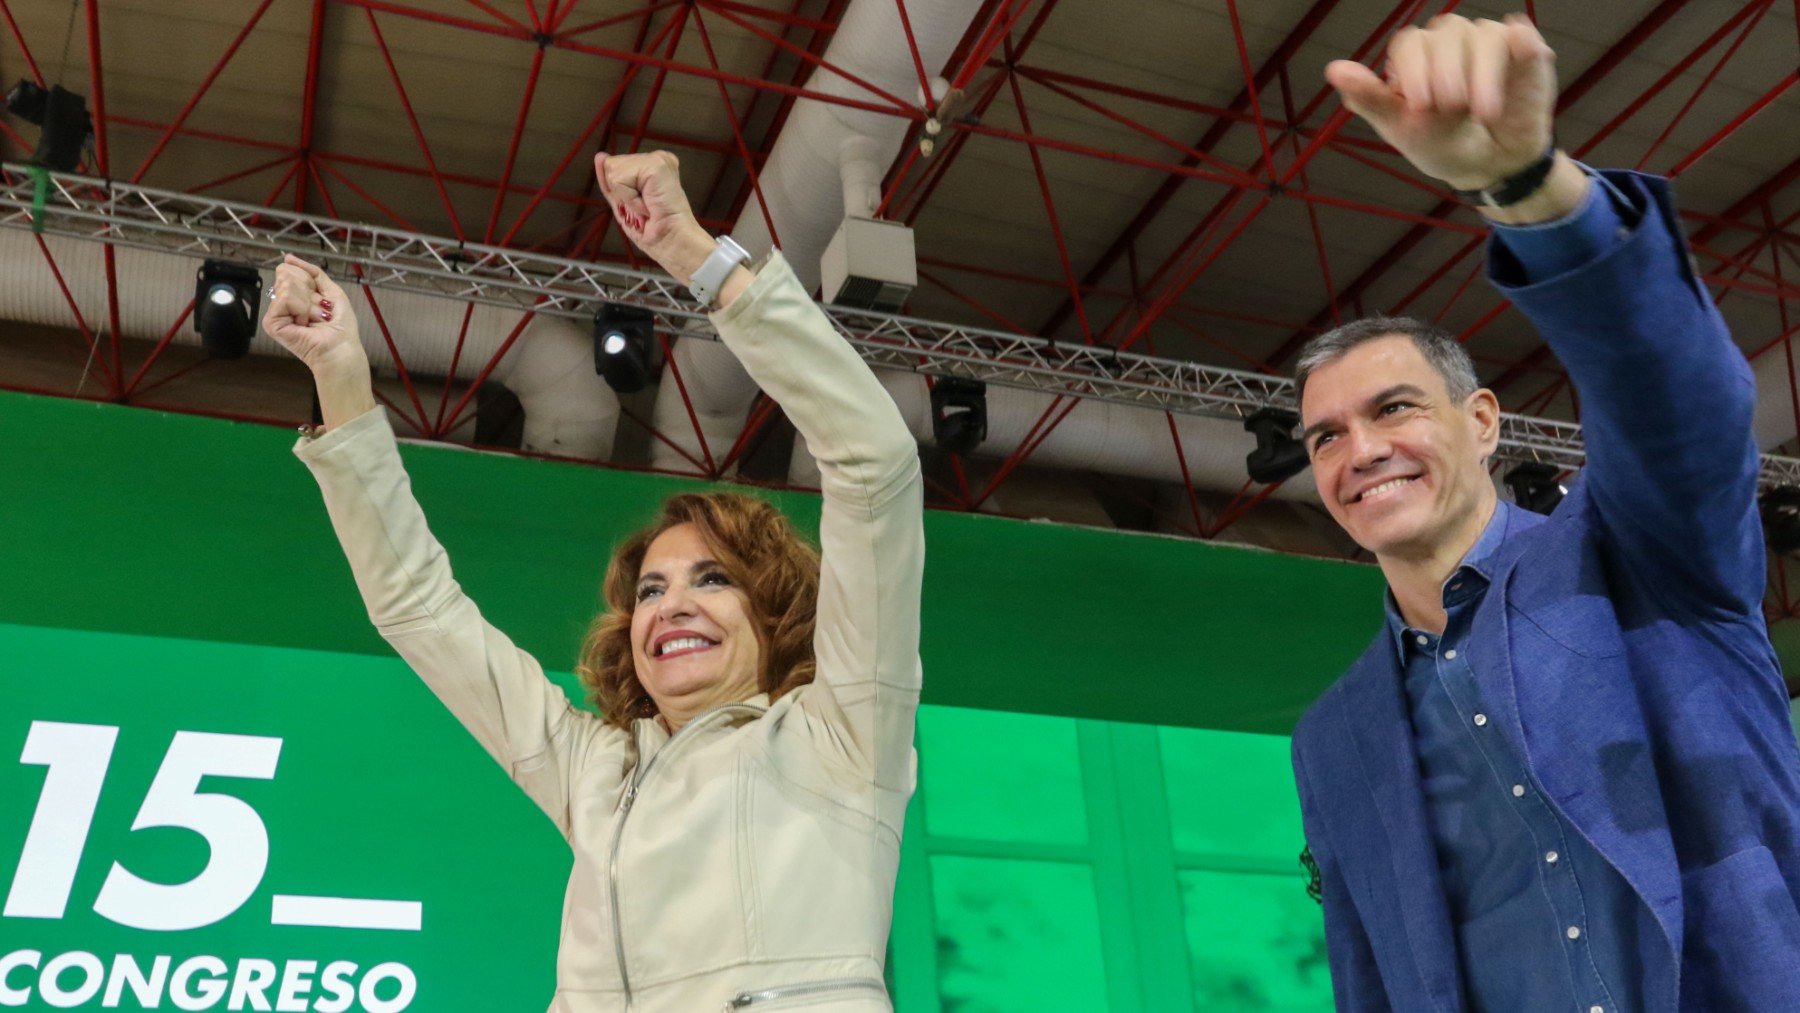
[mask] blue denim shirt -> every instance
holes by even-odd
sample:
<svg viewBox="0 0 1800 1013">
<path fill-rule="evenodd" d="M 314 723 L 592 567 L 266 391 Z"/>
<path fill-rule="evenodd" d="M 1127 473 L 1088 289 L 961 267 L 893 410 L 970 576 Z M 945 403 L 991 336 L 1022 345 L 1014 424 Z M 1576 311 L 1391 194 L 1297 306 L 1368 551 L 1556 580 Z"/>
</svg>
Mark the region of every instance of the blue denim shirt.
<svg viewBox="0 0 1800 1013">
<path fill-rule="evenodd" d="M 1511 506 L 1503 502 L 1442 592 L 1448 620 L 1442 637 L 1408 627 L 1389 596 L 1389 625 L 1402 670 L 1423 792 L 1451 918 L 1466 996 L 1472 1008 L 1488 1010 L 1567 1010 L 1612 1013 L 1642 1006 L 1638 898 L 1623 877 L 1553 808 L 1528 767 L 1488 725 L 1486 703 L 1466 659 L 1472 616 L 1491 579 L 1484 565 L 1503 539 Z M 1533 278 L 1552 277 L 1606 251 L 1628 228 L 1608 184 L 1599 180 L 1582 207 L 1562 220 L 1538 226 L 1495 230 Z"/>
<path fill-rule="evenodd" d="M 1548 803 L 1530 770 L 1489 727 L 1487 708 L 1466 658 L 1472 616 L 1490 581 L 1483 564 L 1503 538 L 1510 505 L 1501 502 L 1477 543 L 1443 587 L 1448 622 L 1442 637 L 1406 626 L 1389 596 L 1388 620 L 1403 671 L 1422 788 L 1456 940 L 1466 996 L 1474 1009 L 1504 1011 L 1627 1011 L 1641 1008 L 1637 898 L 1627 883 Z"/>
</svg>

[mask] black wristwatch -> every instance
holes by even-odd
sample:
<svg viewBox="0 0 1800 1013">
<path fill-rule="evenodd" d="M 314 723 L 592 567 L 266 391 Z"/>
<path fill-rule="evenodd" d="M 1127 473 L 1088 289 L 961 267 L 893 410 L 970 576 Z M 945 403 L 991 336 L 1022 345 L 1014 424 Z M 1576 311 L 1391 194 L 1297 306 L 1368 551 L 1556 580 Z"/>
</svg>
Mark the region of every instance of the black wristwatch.
<svg viewBox="0 0 1800 1013">
<path fill-rule="evenodd" d="M 1486 189 L 1453 191 L 1458 198 L 1473 205 L 1491 208 L 1504 208 L 1518 203 L 1534 194 L 1540 189 L 1555 165 L 1557 149 L 1554 139 L 1544 155 L 1527 167 Z"/>
</svg>

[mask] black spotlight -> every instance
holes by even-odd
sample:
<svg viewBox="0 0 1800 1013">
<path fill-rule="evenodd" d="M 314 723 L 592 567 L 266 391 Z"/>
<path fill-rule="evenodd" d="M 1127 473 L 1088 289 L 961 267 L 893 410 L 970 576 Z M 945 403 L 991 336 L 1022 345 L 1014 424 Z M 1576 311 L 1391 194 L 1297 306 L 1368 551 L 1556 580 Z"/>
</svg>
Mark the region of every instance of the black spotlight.
<svg viewBox="0 0 1800 1013">
<path fill-rule="evenodd" d="M 8 111 L 34 125 L 42 126 L 47 98 L 47 94 L 43 88 L 29 79 L 22 79 L 6 94 L 5 103 Z"/>
<path fill-rule="evenodd" d="M 972 452 L 987 438 L 987 409 L 984 383 L 970 379 L 951 377 L 938 377 L 930 389 L 934 442 L 939 449 L 960 455 Z"/>
<path fill-rule="evenodd" d="M 647 309 L 616 303 L 606 303 L 596 312 L 593 326 L 596 371 L 612 389 L 621 394 L 637 393 L 647 386 L 653 374 L 655 339 L 653 313 Z"/>
<path fill-rule="evenodd" d="M 1787 555 L 1800 549 L 1800 488 L 1791 486 L 1769 488 L 1759 499 L 1761 519 L 1768 548 L 1778 555 Z"/>
<path fill-rule="evenodd" d="M 78 167 L 83 152 L 93 137 L 92 120 L 83 96 L 56 85 L 47 91 L 29 80 L 22 80 L 7 93 L 5 101 L 8 111 L 40 127 L 40 140 L 31 160 L 36 164 L 55 171 L 72 171 Z"/>
<path fill-rule="evenodd" d="M 194 310 L 194 330 L 201 335 L 203 346 L 212 358 L 228 360 L 239 359 L 247 353 L 256 328 L 263 283 L 259 271 L 252 265 L 209 259 L 204 262 L 197 275 Z"/>
<path fill-rule="evenodd" d="M 1250 478 L 1257 483 L 1268 484 L 1284 481 L 1298 474 L 1308 466 L 1309 459 L 1304 445 L 1293 436 L 1292 431 L 1299 418 L 1294 412 L 1265 406 L 1244 419 L 1244 428 L 1255 435 L 1258 446 L 1246 456 L 1245 463 Z"/>
<path fill-rule="evenodd" d="M 1526 462 L 1517 465 L 1506 473 L 1503 480 L 1511 492 L 1515 503 L 1526 510 L 1546 515 L 1551 514 L 1567 493 L 1567 487 L 1557 479 L 1562 470 L 1551 464 L 1540 462 Z"/>
</svg>

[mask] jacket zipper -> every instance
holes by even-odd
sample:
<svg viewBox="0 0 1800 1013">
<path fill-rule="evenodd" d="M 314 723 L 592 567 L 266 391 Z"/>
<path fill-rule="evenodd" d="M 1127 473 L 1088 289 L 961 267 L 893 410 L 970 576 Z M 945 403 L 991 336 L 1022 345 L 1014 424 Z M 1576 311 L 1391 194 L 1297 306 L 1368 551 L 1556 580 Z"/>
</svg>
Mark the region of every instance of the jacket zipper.
<svg viewBox="0 0 1800 1013">
<path fill-rule="evenodd" d="M 660 750 L 636 770 L 623 798 L 619 817 L 616 822 L 608 866 L 609 890 L 615 948 L 627 1012 L 631 1008 L 633 999 L 627 967 L 623 938 L 618 873 L 619 850 L 624 827 L 633 806 L 641 785 L 658 759 L 667 754 L 679 740 L 717 715 L 743 709 L 760 710 L 752 705 L 727 704 L 697 717 L 673 736 Z"/>
<path fill-rule="evenodd" d="M 764 990 L 742 992 L 726 1001 L 724 1008 L 727 1012 L 762 1003 L 838 990 L 865 989 L 886 993 L 885 985 L 877 979 L 841 979 L 782 986 Z"/>
</svg>

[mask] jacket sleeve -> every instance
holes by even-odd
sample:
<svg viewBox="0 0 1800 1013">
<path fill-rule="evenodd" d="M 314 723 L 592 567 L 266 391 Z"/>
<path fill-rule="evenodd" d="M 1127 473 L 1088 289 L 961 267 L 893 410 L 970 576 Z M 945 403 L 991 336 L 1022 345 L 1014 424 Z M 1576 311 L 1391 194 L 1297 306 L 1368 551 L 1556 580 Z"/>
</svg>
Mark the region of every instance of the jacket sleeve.
<svg viewBox="0 0 1800 1013">
<path fill-rule="evenodd" d="M 1758 615 L 1764 589 L 1765 556 L 1755 502 L 1759 459 L 1752 428 L 1755 394 L 1751 371 L 1691 265 L 1666 181 L 1632 173 L 1606 173 L 1606 177 L 1638 209 L 1639 223 L 1606 253 L 1574 269 L 1531 283 L 1501 241 L 1490 248 L 1493 282 L 1530 317 L 1570 375 L 1580 396 L 1587 461 L 1581 485 L 1599 517 L 1609 552 L 1664 600 L 1701 615 Z"/>
<path fill-rule="evenodd" d="M 1296 737 L 1292 758 L 1300 800 L 1306 842 L 1319 869 L 1328 958 L 1336 1009 L 1342 1013 L 1375 1013 L 1392 1009 L 1377 966 L 1371 943 L 1343 879 L 1343 875 L 1315 814 L 1298 742 Z"/>
<path fill-rule="evenodd" d="M 329 515 L 373 624 L 449 710 L 565 834 L 569 834 L 569 793 L 574 774 L 597 759 L 600 751 L 624 752 L 626 734 L 571 706 L 561 689 L 546 679 L 538 662 L 488 623 L 455 580 L 443 548 L 432 535 L 413 496 L 385 410 L 378 407 L 314 440 L 302 439 L 294 448 L 320 485 Z"/>
<path fill-rule="evenodd" d="M 920 602 L 924 555 L 922 478 L 915 441 L 890 396 L 776 253 L 764 264 L 748 289 L 712 319 L 721 337 L 756 382 L 787 413 L 821 468 L 823 504 L 820 525 L 822 565 L 814 642 L 818 674 L 797 705 L 818 726 L 813 735 L 885 789 L 910 792 L 912 735 L 921 682 L 919 662 Z"/>
</svg>

